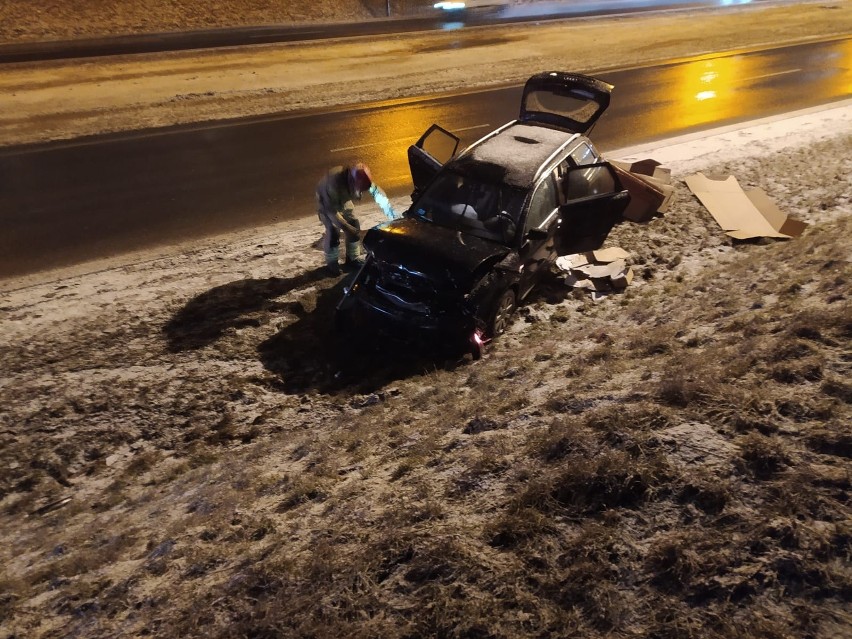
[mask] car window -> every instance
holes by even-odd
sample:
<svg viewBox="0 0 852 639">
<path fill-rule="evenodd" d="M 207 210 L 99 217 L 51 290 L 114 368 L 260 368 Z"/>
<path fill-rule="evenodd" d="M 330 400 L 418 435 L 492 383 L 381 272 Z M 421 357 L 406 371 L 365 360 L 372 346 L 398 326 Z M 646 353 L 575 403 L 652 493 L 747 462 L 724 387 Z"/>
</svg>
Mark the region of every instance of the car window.
<svg viewBox="0 0 852 639">
<path fill-rule="evenodd" d="M 581 143 L 570 153 L 570 157 L 574 164 L 574 165 L 579 166 L 593 164 L 599 161 L 599 159 L 597 155 L 591 147 L 591 146 L 585 143 Z"/>
<path fill-rule="evenodd" d="M 440 225 L 473 234 L 484 239 L 508 241 L 510 235 L 514 236 L 514 225 L 518 219 L 522 193 L 505 185 L 482 181 L 479 176 L 463 171 L 456 171 L 447 169 L 439 174 L 413 206 L 411 210 L 415 215 Z"/>
<path fill-rule="evenodd" d="M 454 155 L 458 145 L 458 139 L 434 124 L 433 127 L 426 133 L 422 139 L 422 149 L 435 160 L 441 164 L 447 163 Z"/>
<path fill-rule="evenodd" d="M 557 198 L 557 193 L 554 180 L 552 176 L 548 176 L 539 185 L 536 189 L 531 198 L 525 226 L 527 230 L 540 227 L 543 223 L 558 205 Z"/>
<path fill-rule="evenodd" d="M 587 169 L 569 171 L 562 182 L 562 188 L 566 202 L 605 193 L 615 192 L 615 183 L 612 173 L 604 166 L 594 166 Z"/>
<path fill-rule="evenodd" d="M 587 94 L 581 95 L 568 95 L 554 92 L 549 89 L 528 91 L 525 96 L 523 108 L 527 112 L 534 112 L 549 113 L 568 117 L 580 123 L 585 123 L 590 121 L 600 109 L 592 97 Z"/>
</svg>

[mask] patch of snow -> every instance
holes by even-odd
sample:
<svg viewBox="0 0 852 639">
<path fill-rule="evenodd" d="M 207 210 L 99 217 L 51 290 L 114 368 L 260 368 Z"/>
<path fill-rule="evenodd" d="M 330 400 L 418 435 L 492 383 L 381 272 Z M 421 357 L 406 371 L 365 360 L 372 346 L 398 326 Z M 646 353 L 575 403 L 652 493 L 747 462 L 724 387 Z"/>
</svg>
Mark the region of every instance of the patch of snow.
<svg viewBox="0 0 852 639">
<path fill-rule="evenodd" d="M 748 157 L 763 157 L 790 148 L 800 147 L 824 139 L 852 135 L 852 98 L 830 105 L 820 106 L 753 121 L 673 138 L 657 142 L 619 149 L 606 153 L 610 157 L 632 162 L 649 157 L 672 169 L 673 176 L 681 177 L 711 165 Z"/>
<path fill-rule="evenodd" d="M 565 132 L 543 127 L 520 124 L 515 124 L 500 134 L 486 141 L 474 149 L 473 156 L 478 161 L 491 163 L 502 166 L 511 158 L 507 173 L 504 179 L 509 183 L 515 185 L 526 185 L 530 183 L 537 169 L 558 147 L 571 139 Z"/>
</svg>

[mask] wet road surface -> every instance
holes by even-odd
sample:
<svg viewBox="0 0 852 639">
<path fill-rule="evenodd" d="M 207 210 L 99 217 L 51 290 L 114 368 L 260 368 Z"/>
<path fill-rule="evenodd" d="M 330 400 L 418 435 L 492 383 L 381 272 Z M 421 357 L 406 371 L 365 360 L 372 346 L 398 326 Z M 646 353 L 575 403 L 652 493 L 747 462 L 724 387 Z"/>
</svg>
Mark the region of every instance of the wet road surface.
<svg viewBox="0 0 852 639">
<path fill-rule="evenodd" d="M 358 158 L 370 164 L 377 182 L 393 197 L 410 193 L 406 150 L 433 121 L 461 136 L 463 146 L 516 116 L 522 87 L 514 86 L 466 94 L 396 101 L 337 112 L 267 117 L 94 138 L 88 140 L 0 149 L 0 279 L 163 244 L 313 215 L 313 187 L 326 168 Z M 852 39 L 844 39 L 763 51 L 719 55 L 631 70 L 603 73 L 598 76 L 615 85 L 611 105 L 591 135 L 603 151 L 684 133 L 781 113 L 848 98 L 852 84 Z"/>
</svg>

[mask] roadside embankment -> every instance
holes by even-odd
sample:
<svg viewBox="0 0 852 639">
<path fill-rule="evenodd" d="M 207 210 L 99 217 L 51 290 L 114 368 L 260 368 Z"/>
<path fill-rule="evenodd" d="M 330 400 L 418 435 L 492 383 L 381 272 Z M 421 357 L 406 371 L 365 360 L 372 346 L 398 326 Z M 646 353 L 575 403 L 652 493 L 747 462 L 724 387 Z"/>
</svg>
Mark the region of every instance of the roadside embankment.
<svg viewBox="0 0 852 639">
<path fill-rule="evenodd" d="M 362 1 L 356 0 L 313 0 L 309 2 L 271 2 L 267 0 L 218 0 L 214 5 L 198 0 L 137 0 L 133 2 L 123 2 L 120 6 L 100 0 L 77 0 L 61 2 L 50 0 L 7 0 L 0 5 L 0 43 L 30 41 L 63 40 L 85 37 L 99 37 L 129 34 L 155 33 L 272 24 L 293 24 L 367 19 L 374 17 Z"/>
<path fill-rule="evenodd" d="M 849 103 L 640 150 L 664 160 L 677 177 L 698 170 L 736 175 L 744 186 L 760 186 L 787 212 L 811 225 L 796 240 L 739 243 L 726 236 L 679 179 L 666 216 L 616 227 L 608 243 L 626 248 L 637 276 L 625 292 L 594 301 L 553 280 L 528 299 L 510 328 L 481 362 L 409 362 L 402 350 L 381 349 L 369 357 L 354 357 L 334 339 L 332 313 L 346 280 L 322 277 L 316 220 L 188 245 L 164 255 L 23 282 L 2 294 L 0 325 L 0 633 L 37 639 L 64 636 L 108 637 L 363 636 L 399 637 L 482 636 L 519 639 L 564 634 L 600 639 L 616 635 L 729 639 L 742 636 L 848 638 L 852 392 L 849 382 L 852 134 Z M 361 207 L 365 225 L 379 218 Z"/>
</svg>

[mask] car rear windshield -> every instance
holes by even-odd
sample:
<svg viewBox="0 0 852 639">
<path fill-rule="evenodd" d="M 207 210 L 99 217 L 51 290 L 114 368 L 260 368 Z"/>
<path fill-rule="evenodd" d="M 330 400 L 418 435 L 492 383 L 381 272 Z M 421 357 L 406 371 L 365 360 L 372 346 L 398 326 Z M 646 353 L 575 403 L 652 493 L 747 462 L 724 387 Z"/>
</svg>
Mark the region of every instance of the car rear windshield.
<svg viewBox="0 0 852 639">
<path fill-rule="evenodd" d="M 525 107 L 526 111 L 548 113 L 566 117 L 582 124 L 589 122 L 601 108 L 595 101 L 593 96 L 581 90 L 575 90 L 573 95 L 565 95 L 546 90 L 529 92 L 526 97 Z"/>
<path fill-rule="evenodd" d="M 493 171 L 472 164 L 465 167 L 447 168 L 441 172 L 417 201 L 411 209 L 414 214 L 442 226 L 465 232 L 481 238 L 506 243 L 512 239 L 519 219 L 525 191 L 493 179 Z"/>
</svg>

